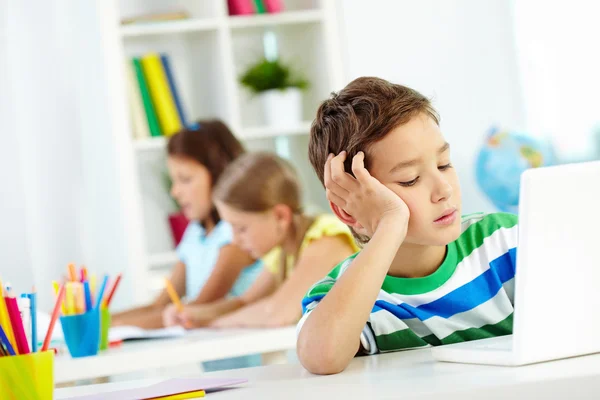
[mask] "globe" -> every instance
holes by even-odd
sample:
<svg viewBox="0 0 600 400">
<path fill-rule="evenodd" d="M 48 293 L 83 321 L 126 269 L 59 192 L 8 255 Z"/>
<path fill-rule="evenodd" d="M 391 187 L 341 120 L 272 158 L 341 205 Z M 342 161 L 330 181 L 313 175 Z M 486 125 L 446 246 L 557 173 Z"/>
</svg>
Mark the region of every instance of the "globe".
<svg viewBox="0 0 600 400">
<path fill-rule="evenodd" d="M 476 159 L 476 181 L 483 192 L 500 211 L 518 213 L 520 176 L 526 169 L 552 165 L 555 161 L 554 153 L 548 143 L 533 138 L 525 134 L 493 128 L 489 131 L 485 142 Z"/>
</svg>

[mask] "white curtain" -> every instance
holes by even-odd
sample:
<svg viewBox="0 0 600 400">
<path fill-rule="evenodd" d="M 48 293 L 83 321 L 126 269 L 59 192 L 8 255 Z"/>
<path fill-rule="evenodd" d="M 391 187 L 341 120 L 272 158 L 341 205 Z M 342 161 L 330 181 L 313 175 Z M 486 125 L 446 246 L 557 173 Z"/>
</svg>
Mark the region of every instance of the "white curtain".
<svg viewBox="0 0 600 400">
<path fill-rule="evenodd" d="M 123 149 L 115 138 L 124 133 L 116 131 L 112 123 L 113 107 L 119 107 L 121 97 L 112 98 L 107 84 L 104 41 L 108 39 L 101 35 L 103 17 L 99 16 L 100 3 L 74 0 L 38 1 L 30 2 L 0 1 L 0 129 L 1 135 L 0 154 L 2 191 L 0 213 L 0 277 L 11 282 L 18 292 L 26 291 L 35 283 L 39 293 L 41 308 L 50 309 L 52 302 L 51 280 L 60 278 L 69 262 L 84 263 L 97 274 L 127 272 L 131 253 L 130 240 L 131 226 L 127 224 L 127 195 L 123 194 L 120 173 Z M 124 279 L 116 304 L 131 302 L 133 281 Z"/>
<path fill-rule="evenodd" d="M 513 5 L 516 44 L 526 112 L 527 129 L 532 135 L 550 138 L 553 143 L 560 158 L 564 161 L 578 160 L 598 157 L 597 138 L 600 116 L 600 62 L 598 20 L 600 13 L 600 2 L 589 0 L 558 1 L 538 0 L 514 0 Z"/>
</svg>

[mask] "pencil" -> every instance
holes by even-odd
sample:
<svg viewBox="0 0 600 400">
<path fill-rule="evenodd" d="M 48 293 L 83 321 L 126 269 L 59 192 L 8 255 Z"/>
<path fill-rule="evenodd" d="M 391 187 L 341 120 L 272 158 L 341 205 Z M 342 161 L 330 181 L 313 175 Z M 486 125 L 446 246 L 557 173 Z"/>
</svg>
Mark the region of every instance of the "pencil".
<svg viewBox="0 0 600 400">
<path fill-rule="evenodd" d="M 56 298 L 58 296 L 60 287 L 59 283 L 55 281 L 52 282 L 53 286 L 55 295 Z M 64 300 L 62 303 L 61 301 L 61 310 L 63 315 L 67 315 L 67 311 Z"/>
<path fill-rule="evenodd" d="M 76 314 L 75 294 L 74 293 L 73 282 L 65 282 L 66 290 L 65 302 L 66 304 L 67 314 L 65 315 L 71 315 Z"/>
<path fill-rule="evenodd" d="M 20 313 L 18 307 L 16 299 L 12 295 L 12 293 L 8 293 L 8 295 L 5 299 L 9 316 L 15 337 L 19 354 L 27 354 L 30 352 L 28 342 L 25 333 Z"/>
<path fill-rule="evenodd" d="M 65 285 L 61 285 L 52 314 L 48 330 L 45 337 L 41 351 L 47 351 L 51 340 L 53 329 L 59 314 L 60 306 L 63 300 L 65 293 Z"/>
<path fill-rule="evenodd" d="M 183 311 L 183 307 L 180 300 L 178 295 L 172 284 L 168 278 L 165 278 L 165 287 L 170 297 L 172 302 L 175 306 L 177 308 L 178 312 L 182 312 Z"/>
<path fill-rule="evenodd" d="M 37 350 L 37 297 L 36 288 L 33 286 L 32 291 L 28 296 L 30 300 L 31 324 L 31 351 L 35 353 Z"/>
<path fill-rule="evenodd" d="M 0 340 L 5 347 L 9 354 L 10 355 L 16 355 L 15 351 L 13 347 L 9 341 L 5 332 L 0 325 Z"/>
<path fill-rule="evenodd" d="M 92 309 L 92 301 L 90 287 L 89 283 L 87 280 L 83 282 L 84 293 L 85 297 L 85 311 L 91 311 Z"/>
<path fill-rule="evenodd" d="M 4 293 L 3 284 L 0 280 L 0 326 L 2 326 L 5 332 L 9 342 L 13 346 L 11 347 L 16 347 L 16 343 L 13 331 L 5 301 L 4 297 Z"/>
<path fill-rule="evenodd" d="M 76 273 L 75 265 L 72 263 L 70 263 L 69 265 L 68 263 L 69 280 L 73 282 L 74 282 L 78 281 Z"/>
<path fill-rule="evenodd" d="M 100 308 L 102 306 L 102 302 L 108 281 L 109 278 L 108 275 L 105 275 L 99 291 L 97 296 L 96 303 L 96 308 Z"/>
<path fill-rule="evenodd" d="M 113 297 L 119 284 L 122 277 L 122 273 L 119 273 L 116 278 L 104 302 L 104 307 L 108 308 Z"/>
<path fill-rule="evenodd" d="M 158 397 L 154 397 L 147 400 L 183 400 L 199 398 L 205 397 L 205 391 L 203 390 L 197 390 L 199 391 L 195 391 L 189 392 L 176 394 Z"/>
</svg>

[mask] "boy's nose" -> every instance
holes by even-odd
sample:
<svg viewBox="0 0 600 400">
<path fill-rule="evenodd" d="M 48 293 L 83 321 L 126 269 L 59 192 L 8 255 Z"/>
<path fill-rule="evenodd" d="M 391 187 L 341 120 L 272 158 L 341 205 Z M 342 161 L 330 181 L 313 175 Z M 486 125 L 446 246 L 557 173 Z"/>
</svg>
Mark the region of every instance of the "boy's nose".
<svg viewBox="0 0 600 400">
<path fill-rule="evenodd" d="M 439 202 L 444 201 L 448 199 L 452 196 L 453 190 L 452 186 L 445 180 L 440 180 L 437 185 L 435 190 L 432 193 L 432 201 L 436 203 Z"/>
</svg>

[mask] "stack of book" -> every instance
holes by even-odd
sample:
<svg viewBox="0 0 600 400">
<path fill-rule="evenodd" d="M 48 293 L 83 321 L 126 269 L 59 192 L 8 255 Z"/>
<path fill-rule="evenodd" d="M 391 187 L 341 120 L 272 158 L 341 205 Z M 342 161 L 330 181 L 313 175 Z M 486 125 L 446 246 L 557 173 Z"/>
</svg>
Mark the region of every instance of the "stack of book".
<svg viewBox="0 0 600 400">
<path fill-rule="evenodd" d="M 283 11 L 283 5 L 282 0 L 228 0 L 229 15 L 248 15 L 253 14 L 276 13 Z"/>
<path fill-rule="evenodd" d="M 162 54 L 150 53 L 140 57 L 134 57 L 126 63 L 128 86 L 128 94 L 130 106 L 133 132 L 134 138 L 139 139 L 157 136 L 171 136 L 187 125 L 184 109 L 174 78 L 168 55 Z"/>
</svg>

